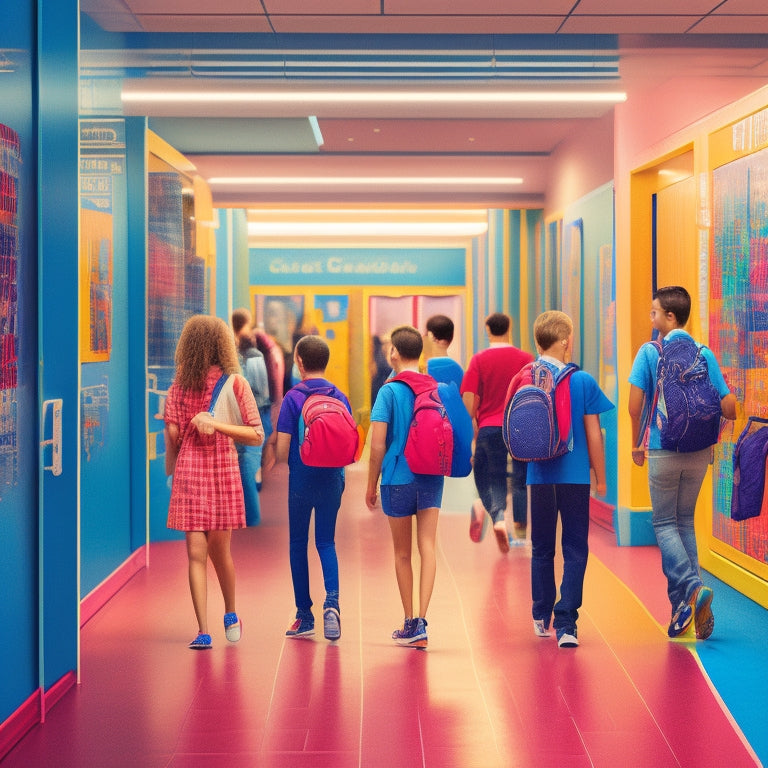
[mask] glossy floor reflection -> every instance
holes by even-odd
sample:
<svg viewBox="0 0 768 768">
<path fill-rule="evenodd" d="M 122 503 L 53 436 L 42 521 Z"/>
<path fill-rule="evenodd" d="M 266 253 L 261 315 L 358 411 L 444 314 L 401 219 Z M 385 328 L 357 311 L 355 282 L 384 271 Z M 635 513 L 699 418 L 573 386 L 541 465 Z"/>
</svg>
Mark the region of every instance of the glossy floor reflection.
<svg viewBox="0 0 768 768">
<path fill-rule="evenodd" d="M 611 536 L 595 529 L 577 649 L 559 649 L 554 638 L 535 638 L 530 620 L 529 549 L 523 544 L 502 557 L 491 538 L 474 545 L 467 536 L 469 515 L 456 485 L 446 495 L 439 533 L 440 548 L 436 589 L 429 613 L 429 650 L 421 651 L 394 646 L 389 634 L 402 619 L 388 529 L 382 513 L 371 514 L 364 505 L 365 465 L 350 470 L 336 539 L 340 559 L 342 636 L 335 644 L 323 640 L 319 609 L 314 639 L 289 640 L 283 634 L 293 614 L 287 543 L 285 472 L 279 472 L 264 483 L 262 526 L 235 533 L 234 546 L 238 576 L 238 610 L 244 625 L 242 642 L 229 645 L 217 617 L 210 652 L 186 649 L 196 630 L 186 580 L 186 556 L 182 541 L 152 545 L 150 568 L 139 573 L 83 628 L 81 681 L 3 761 L 3 768 L 22 766 L 159 768 L 308 767 L 563 768 L 691 768 L 755 766 L 759 763 L 709 685 L 688 642 L 669 641 L 656 613 L 663 610 L 663 585 L 654 563 L 639 566 L 646 582 L 656 580 L 655 603 L 647 608 L 607 566 L 626 575 L 628 551 L 612 552 Z M 316 554 L 311 550 L 311 576 L 316 604 L 322 605 L 321 579 Z M 210 616 L 223 615 L 220 594 L 211 586 Z M 635 562 L 652 555 L 636 552 Z"/>
</svg>

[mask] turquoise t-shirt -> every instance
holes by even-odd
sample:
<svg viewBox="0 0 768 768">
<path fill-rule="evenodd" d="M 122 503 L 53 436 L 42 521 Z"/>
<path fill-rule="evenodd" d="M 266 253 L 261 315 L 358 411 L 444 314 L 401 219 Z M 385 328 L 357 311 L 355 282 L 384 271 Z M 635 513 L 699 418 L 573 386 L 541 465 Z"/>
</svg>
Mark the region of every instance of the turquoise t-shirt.
<svg viewBox="0 0 768 768">
<path fill-rule="evenodd" d="M 433 377 L 436 381 L 448 383 L 455 382 L 457 388 L 460 392 L 464 372 L 458 362 L 447 356 L 429 358 L 427 362 L 427 373 Z"/>
<path fill-rule="evenodd" d="M 573 373 L 569 378 L 573 440 L 573 450 L 559 457 L 545 461 L 529 462 L 527 470 L 527 484 L 589 484 L 591 479 L 584 416 L 590 414 L 599 414 L 612 410 L 615 406 L 604 394 L 593 377 L 585 371 L 580 370 Z M 555 372 L 557 367 L 547 361 Z"/>
<path fill-rule="evenodd" d="M 652 402 L 656 389 L 659 354 L 655 345 L 651 343 L 645 343 L 640 347 L 633 363 L 629 378 L 629 383 L 643 390 L 647 402 Z M 731 393 L 724 379 L 717 360 L 711 350 L 707 347 L 697 343 L 706 361 L 710 380 L 721 398 Z M 652 450 L 661 449 L 660 431 L 657 424 L 657 420 L 652 413 L 648 448 Z M 667 341 L 682 335 L 691 338 L 689 334 L 682 329 L 674 329 L 662 339 L 662 345 Z"/>
<path fill-rule="evenodd" d="M 411 389 L 402 383 L 388 381 L 379 391 L 371 411 L 371 422 L 384 422 L 388 424 L 386 444 L 387 448 L 382 464 L 381 485 L 403 485 L 413 482 L 415 475 L 410 471 L 404 456 L 405 445 L 412 417 L 415 397 Z"/>
</svg>

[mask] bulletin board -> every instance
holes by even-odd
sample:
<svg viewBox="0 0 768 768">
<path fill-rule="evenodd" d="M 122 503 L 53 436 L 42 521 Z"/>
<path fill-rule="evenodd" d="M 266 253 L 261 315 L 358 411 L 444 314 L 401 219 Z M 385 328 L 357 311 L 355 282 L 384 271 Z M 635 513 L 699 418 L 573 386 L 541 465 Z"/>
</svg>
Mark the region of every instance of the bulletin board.
<svg viewBox="0 0 768 768">
<path fill-rule="evenodd" d="M 733 485 L 733 455 L 735 442 L 750 416 L 768 417 L 768 215 L 768 135 L 758 129 L 765 123 L 766 114 L 759 113 L 717 132 L 711 141 L 712 177 L 712 237 L 710 263 L 709 341 L 730 387 L 740 404 L 739 417 L 733 427 L 728 427 L 716 449 L 713 477 L 712 549 L 764 579 L 768 579 L 768 512 L 740 523 L 733 521 L 730 514 Z"/>
</svg>

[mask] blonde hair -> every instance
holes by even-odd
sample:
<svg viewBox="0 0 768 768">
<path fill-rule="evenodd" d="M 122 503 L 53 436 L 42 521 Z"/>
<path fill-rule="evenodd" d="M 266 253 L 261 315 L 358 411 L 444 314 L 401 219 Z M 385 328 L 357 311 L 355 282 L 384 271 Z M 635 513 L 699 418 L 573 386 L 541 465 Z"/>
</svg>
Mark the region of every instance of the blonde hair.
<svg viewBox="0 0 768 768">
<path fill-rule="evenodd" d="M 232 331 L 222 319 L 206 315 L 195 315 L 187 319 L 178 342 L 175 354 L 176 372 L 175 381 L 181 388 L 202 391 L 205 387 L 208 372 L 211 366 L 218 365 L 226 374 L 239 373 L 240 369 Z"/>
<path fill-rule="evenodd" d="M 541 314 L 536 318 L 533 329 L 535 342 L 539 348 L 543 351 L 550 349 L 555 343 L 567 340 L 573 332 L 573 324 L 571 318 L 563 312 L 555 310 L 550 310 Z"/>
</svg>

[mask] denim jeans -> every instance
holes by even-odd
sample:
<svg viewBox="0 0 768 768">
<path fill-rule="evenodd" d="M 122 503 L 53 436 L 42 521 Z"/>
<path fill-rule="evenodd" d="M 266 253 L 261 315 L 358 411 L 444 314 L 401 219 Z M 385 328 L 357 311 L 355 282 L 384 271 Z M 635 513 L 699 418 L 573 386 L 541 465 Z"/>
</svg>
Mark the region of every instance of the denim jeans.
<svg viewBox="0 0 768 768">
<path fill-rule="evenodd" d="M 476 439 L 473 466 L 474 478 L 479 497 L 494 523 L 503 520 L 507 502 L 508 478 L 507 463 L 509 455 L 503 440 L 501 427 L 482 427 L 478 432 Z M 525 463 L 512 460 L 512 485 L 513 519 L 525 525 L 527 520 L 527 501 L 526 478 L 527 469 Z"/>
<path fill-rule="evenodd" d="M 662 560 L 662 568 L 668 583 L 668 594 L 673 613 L 681 602 L 690 598 L 694 590 L 702 584 L 699 567 L 694 525 L 694 512 L 699 492 L 711 458 L 711 448 L 691 453 L 680 453 L 663 450 L 650 450 L 648 456 L 648 469 L 649 485 L 652 507 L 652 521 Z"/>
<path fill-rule="evenodd" d="M 531 574 L 533 619 L 543 619 L 547 627 L 554 611 L 553 627 L 557 630 L 570 631 L 576 628 L 578 610 L 582 605 L 583 583 L 588 557 L 589 506 L 590 486 L 586 484 L 534 484 L 530 486 L 531 498 L 531 531 L 532 553 Z M 561 519 L 561 544 L 563 559 L 563 574 L 560 589 L 560 598 L 556 603 L 557 593 L 555 579 L 555 557 L 558 511 Z"/>
<path fill-rule="evenodd" d="M 289 556 L 296 608 L 301 612 L 308 613 L 313 604 L 310 596 L 308 558 L 308 541 L 310 520 L 313 508 L 315 512 L 315 542 L 321 564 L 326 594 L 326 606 L 338 607 L 339 582 L 337 557 L 335 545 L 335 529 L 337 516 L 345 483 L 343 472 L 323 473 L 315 482 L 304 484 L 299 488 L 293 487 L 289 480 Z"/>
<path fill-rule="evenodd" d="M 260 522 L 260 501 L 256 483 L 256 474 L 261 466 L 262 452 L 262 446 L 252 446 L 235 443 L 245 504 L 246 522 L 247 526 L 257 526 Z"/>
</svg>

